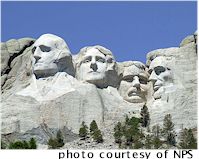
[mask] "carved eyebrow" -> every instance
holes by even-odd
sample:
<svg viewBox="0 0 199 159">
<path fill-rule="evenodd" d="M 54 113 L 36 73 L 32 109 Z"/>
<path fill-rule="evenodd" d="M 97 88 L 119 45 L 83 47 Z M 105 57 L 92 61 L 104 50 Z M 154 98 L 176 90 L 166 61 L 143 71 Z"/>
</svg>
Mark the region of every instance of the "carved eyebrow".
<svg viewBox="0 0 199 159">
<path fill-rule="evenodd" d="M 40 48 L 42 52 L 47 52 L 51 51 L 51 47 L 46 46 L 44 45 L 40 45 L 39 48 Z"/>
<path fill-rule="evenodd" d="M 147 82 L 148 78 L 142 75 L 138 75 L 139 79 L 146 80 Z"/>
<path fill-rule="evenodd" d="M 125 75 L 127 76 L 123 76 L 122 79 L 123 80 L 130 79 L 128 78 L 132 78 L 136 75 Z"/>
<path fill-rule="evenodd" d="M 99 59 L 103 60 L 104 63 L 106 60 L 105 58 L 100 56 L 96 56 L 96 60 L 100 60 Z"/>
<path fill-rule="evenodd" d="M 83 57 L 82 62 L 81 60 L 80 64 L 84 63 L 86 60 L 91 60 L 91 56 L 85 56 L 87 57 Z"/>
</svg>

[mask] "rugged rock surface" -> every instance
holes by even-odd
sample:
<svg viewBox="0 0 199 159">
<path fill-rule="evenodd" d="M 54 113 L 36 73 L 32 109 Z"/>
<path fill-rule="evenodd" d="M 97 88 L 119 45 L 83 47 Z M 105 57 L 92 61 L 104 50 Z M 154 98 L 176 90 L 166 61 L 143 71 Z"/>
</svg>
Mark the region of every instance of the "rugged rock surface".
<svg viewBox="0 0 199 159">
<path fill-rule="evenodd" d="M 17 139 L 23 139 L 28 140 L 32 137 L 35 137 L 41 148 L 47 148 L 47 143 L 50 138 L 55 136 L 58 130 L 62 131 L 66 144 L 63 148 L 75 148 L 96 149 L 101 148 L 114 149 L 119 148 L 114 144 L 113 131 L 114 126 L 118 121 L 122 121 L 126 115 L 139 117 L 141 108 L 145 103 L 126 101 L 120 94 L 118 90 L 121 81 L 132 83 L 132 87 L 137 87 L 130 93 L 134 96 L 141 88 L 141 84 L 146 85 L 148 90 L 146 97 L 146 104 L 150 112 L 151 121 L 151 126 L 158 124 L 162 125 L 163 119 L 166 114 L 171 114 L 177 133 L 183 128 L 197 128 L 197 48 L 196 44 L 197 38 L 197 33 L 187 37 L 182 41 L 179 47 L 155 50 L 147 54 L 146 66 L 143 70 L 150 76 L 148 82 L 143 80 L 138 72 L 134 68 L 128 78 L 134 76 L 130 81 L 125 76 L 124 67 L 136 62 L 129 62 L 119 63 L 115 62 L 112 54 L 100 57 L 99 66 L 91 66 L 95 69 L 103 66 L 100 62 L 108 63 L 106 73 L 108 80 L 105 87 L 101 88 L 90 82 L 76 79 L 75 76 L 70 74 L 66 71 L 58 71 L 55 75 L 47 77 L 36 78 L 33 72 L 34 59 L 33 55 L 34 39 L 27 38 L 16 40 L 11 40 L 1 44 L 1 75 L 2 95 L 1 114 L 2 118 L 1 127 L 2 139 L 7 142 Z M 154 98 L 154 85 L 151 79 L 152 71 L 156 72 L 156 76 L 164 71 L 159 72 L 149 69 L 152 62 L 159 57 L 163 57 L 168 60 L 165 66 L 172 74 L 172 83 L 163 85 L 161 97 L 157 99 Z M 92 120 L 96 121 L 104 137 L 104 144 L 97 144 L 90 139 L 83 141 L 78 138 L 78 131 L 83 120 L 88 126 Z M 99 58 L 96 56 L 91 56 L 92 60 L 88 58 L 82 58 L 84 62 L 90 62 Z M 72 61 L 76 67 L 77 55 L 72 55 Z M 97 55 L 102 51 L 98 50 Z"/>
<path fill-rule="evenodd" d="M 29 38 L 23 38 L 18 40 L 14 39 L 10 40 L 4 43 L 1 43 L 1 87 L 3 92 L 11 88 L 12 87 L 16 87 L 16 85 L 22 85 L 22 83 L 26 82 L 32 73 L 31 68 L 32 70 L 31 59 L 31 54 L 32 54 L 31 50 L 31 46 L 34 42 L 36 40 Z"/>
<path fill-rule="evenodd" d="M 169 58 L 168 66 L 172 72 L 173 82 L 171 85 L 164 87 L 164 92 L 161 99 L 157 100 L 152 100 L 154 99 L 149 97 L 147 105 L 149 106 L 150 113 L 151 117 L 151 123 L 152 125 L 163 122 L 164 115 L 171 114 L 173 120 L 175 124 L 175 129 L 179 132 L 183 128 L 187 127 L 192 128 L 196 127 L 195 123 L 197 123 L 197 110 L 196 112 L 197 104 L 197 88 L 196 90 L 197 82 L 197 58 L 196 45 L 195 41 L 187 41 L 187 38 L 184 39 L 181 44 L 184 43 L 182 47 L 176 48 L 160 49 L 152 51 L 153 52 L 148 53 L 147 58 L 147 64 L 150 65 L 151 59 L 161 56 Z"/>
</svg>

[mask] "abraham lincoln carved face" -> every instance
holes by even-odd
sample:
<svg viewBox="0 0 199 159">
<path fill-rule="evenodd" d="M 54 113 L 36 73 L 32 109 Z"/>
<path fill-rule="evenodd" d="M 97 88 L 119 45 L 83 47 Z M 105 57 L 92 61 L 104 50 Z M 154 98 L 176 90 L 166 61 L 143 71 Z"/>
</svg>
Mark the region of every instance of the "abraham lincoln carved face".
<svg viewBox="0 0 199 159">
<path fill-rule="evenodd" d="M 168 85 L 170 83 L 172 83 L 172 76 L 170 68 L 167 67 L 167 61 L 166 57 L 160 56 L 158 57 L 156 57 L 151 63 L 149 67 L 149 75 L 150 73 L 149 81 L 151 81 L 153 85 L 154 95 L 154 99 L 158 99 L 161 98 L 162 93 L 164 93 L 164 87 Z"/>
</svg>

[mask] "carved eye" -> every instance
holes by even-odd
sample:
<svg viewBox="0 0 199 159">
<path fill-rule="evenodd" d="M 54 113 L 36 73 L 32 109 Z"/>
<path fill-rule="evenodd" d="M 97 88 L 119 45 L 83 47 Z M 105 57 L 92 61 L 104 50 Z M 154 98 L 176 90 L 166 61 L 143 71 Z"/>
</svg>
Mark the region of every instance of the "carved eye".
<svg viewBox="0 0 199 159">
<path fill-rule="evenodd" d="M 101 57 L 96 57 L 96 61 L 103 63 L 105 63 L 105 59 L 104 59 Z"/>
<path fill-rule="evenodd" d="M 162 66 L 158 66 L 154 68 L 155 73 L 158 75 L 159 75 L 167 70 Z"/>
<path fill-rule="evenodd" d="M 33 47 L 32 50 L 33 55 L 36 49 L 36 47 Z"/>
<path fill-rule="evenodd" d="M 139 82 L 142 84 L 147 84 L 147 80 L 142 77 L 139 77 Z"/>
<path fill-rule="evenodd" d="M 108 63 L 112 63 L 113 61 L 113 59 L 112 58 L 108 58 L 107 61 Z"/>
<path fill-rule="evenodd" d="M 50 52 L 51 50 L 51 48 L 47 46 L 44 45 L 40 45 L 39 47 L 42 52 Z"/>
<path fill-rule="evenodd" d="M 87 63 L 91 61 L 91 57 L 88 57 L 81 62 L 83 63 Z"/>
<path fill-rule="evenodd" d="M 132 82 L 134 80 L 133 77 L 125 77 L 124 76 L 123 81 L 129 82 Z"/>
</svg>

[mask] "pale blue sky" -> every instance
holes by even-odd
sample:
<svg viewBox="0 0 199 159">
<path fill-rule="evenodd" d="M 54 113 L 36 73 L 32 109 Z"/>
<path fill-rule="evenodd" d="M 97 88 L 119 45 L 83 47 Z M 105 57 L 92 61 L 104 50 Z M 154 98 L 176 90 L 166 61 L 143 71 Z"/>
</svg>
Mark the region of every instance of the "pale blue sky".
<svg viewBox="0 0 199 159">
<path fill-rule="evenodd" d="M 155 49 L 178 46 L 182 39 L 196 31 L 197 27 L 197 2 L 148 2 L 138 2 L 132 1 L 134 2 L 1 2 L 1 12 L 2 32 L 1 37 L 3 42 L 13 38 L 17 39 L 18 38 L 29 37 L 36 38 L 45 33 L 50 33 L 55 34 L 61 37 L 65 40 L 73 54 L 77 53 L 82 47 L 86 46 L 99 44 L 111 50 L 115 56 L 117 61 L 136 60 L 144 62 L 146 61 L 146 53 Z"/>
</svg>

